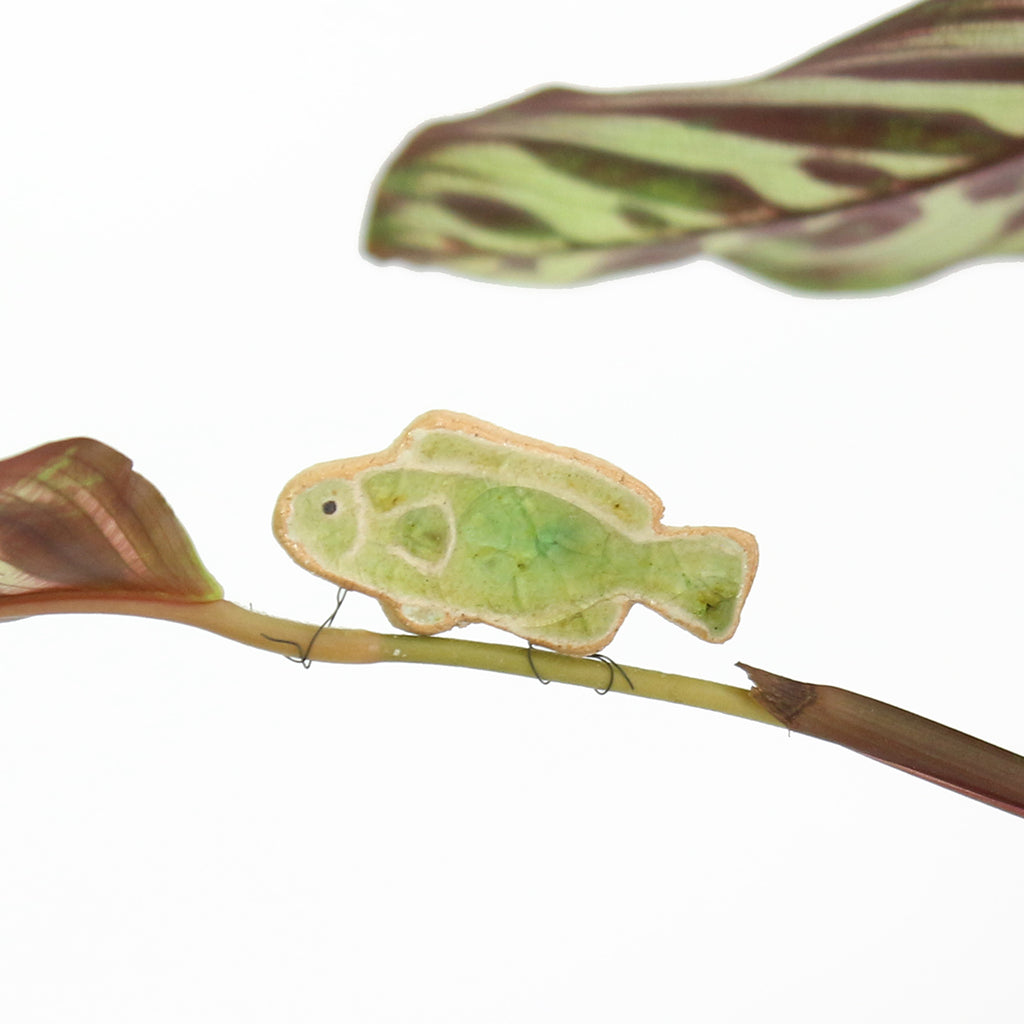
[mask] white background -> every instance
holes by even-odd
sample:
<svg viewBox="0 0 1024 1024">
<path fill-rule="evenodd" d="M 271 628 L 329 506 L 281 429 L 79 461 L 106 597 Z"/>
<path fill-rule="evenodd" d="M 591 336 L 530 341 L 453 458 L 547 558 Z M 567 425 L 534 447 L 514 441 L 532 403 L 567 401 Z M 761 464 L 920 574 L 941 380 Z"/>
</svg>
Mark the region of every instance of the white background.
<svg viewBox="0 0 1024 1024">
<path fill-rule="evenodd" d="M 530 0 L 497 7 L 461 2 L 37 2 L 8 5 L 0 30 L 0 331 L 4 454 L 70 435 L 90 434 L 124 451 L 168 497 L 231 599 L 273 613 L 317 622 L 330 610 L 334 588 L 293 566 L 268 527 L 278 489 L 306 464 L 381 449 L 419 412 L 444 406 L 605 457 L 647 482 L 666 500 L 666 522 L 742 526 L 759 536 L 763 563 L 736 638 L 719 648 L 636 609 L 609 651 L 619 661 L 746 684 L 734 661 L 867 692 L 1013 749 L 1024 750 L 1020 669 L 1020 264 L 980 265 L 890 297 L 798 298 L 707 262 L 565 291 L 505 288 L 367 263 L 357 249 L 365 203 L 378 168 L 412 128 L 552 82 L 611 88 L 730 79 L 766 70 L 886 12 L 884 0 L 718 4 L 634 0 L 626 6 Z M 706 711 L 445 668 L 297 666 L 182 626 L 111 617 L 37 618 L 0 626 L 0 1019 L 12 1022 L 562 1022 L 1011 1020 L 1019 1010 L 1021 821 L 832 746 Z M 351 596 L 341 625 L 389 628 L 372 600 Z M 483 626 L 464 635 L 502 640 Z"/>
</svg>

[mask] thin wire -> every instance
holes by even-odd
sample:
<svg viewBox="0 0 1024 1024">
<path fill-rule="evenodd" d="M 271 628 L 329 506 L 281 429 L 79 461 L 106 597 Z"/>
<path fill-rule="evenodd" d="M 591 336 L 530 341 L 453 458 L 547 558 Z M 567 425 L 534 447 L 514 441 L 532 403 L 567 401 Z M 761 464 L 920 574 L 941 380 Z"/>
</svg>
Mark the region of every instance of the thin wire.
<svg viewBox="0 0 1024 1024">
<path fill-rule="evenodd" d="M 609 669 L 609 678 L 607 686 L 602 689 L 594 689 L 597 695 L 605 695 L 613 688 L 616 671 L 625 679 L 631 690 L 636 690 L 628 675 L 620 665 L 608 656 L 601 654 L 594 654 L 587 657 L 603 662 Z M 542 685 L 547 685 L 552 681 L 542 677 L 536 668 L 533 658 L 534 645 L 529 640 L 526 652 L 531 671 Z"/>
<path fill-rule="evenodd" d="M 631 690 L 636 690 L 628 675 L 619 664 L 609 657 L 599 653 L 588 656 L 594 659 L 599 660 L 606 664 L 609 668 L 609 681 L 607 686 L 603 689 L 595 689 L 595 693 L 602 696 L 607 694 L 612 688 L 616 670 L 625 679 Z"/>
<path fill-rule="evenodd" d="M 307 670 L 311 667 L 312 661 L 311 654 L 314 644 L 321 633 L 332 625 L 349 591 L 339 586 L 334 610 L 316 629 L 304 650 L 296 641 L 282 638 L 274 638 L 264 633 L 260 635 L 271 642 L 285 644 L 295 647 L 299 654 L 285 656 L 289 661 L 300 664 Z"/>
<path fill-rule="evenodd" d="M 534 645 L 528 641 L 528 645 L 526 651 L 527 657 L 531 670 L 539 682 L 543 685 L 549 685 L 551 680 L 545 679 L 540 675 L 534 663 L 532 654 Z"/>
</svg>

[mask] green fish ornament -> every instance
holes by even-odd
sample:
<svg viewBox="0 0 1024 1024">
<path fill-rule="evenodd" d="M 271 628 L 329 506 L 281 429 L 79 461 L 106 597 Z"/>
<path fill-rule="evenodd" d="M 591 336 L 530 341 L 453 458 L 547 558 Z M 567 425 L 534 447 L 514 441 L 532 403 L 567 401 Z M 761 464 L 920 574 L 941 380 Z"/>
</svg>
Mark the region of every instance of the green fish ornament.
<svg viewBox="0 0 1024 1024">
<path fill-rule="evenodd" d="M 735 528 L 664 526 L 662 502 L 645 485 L 602 459 L 515 434 L 463 414 L 435 410 L 417 418 L 390 447 L 380 453 L 314 465 L 292 479 L 281 494 L 274 515 L 274 534 L 292 558 L 310 572 L 378 599 L 393 625 L 420 634 L 436 634 L 472 622 L 488 623 L 536 644 L 567 654 L 591 655 L 609 643 L 634 602 L 643 604 L 703 639 L 720 643 L 733 635 L 759 559 L 755 537 Z"/>
</svg>

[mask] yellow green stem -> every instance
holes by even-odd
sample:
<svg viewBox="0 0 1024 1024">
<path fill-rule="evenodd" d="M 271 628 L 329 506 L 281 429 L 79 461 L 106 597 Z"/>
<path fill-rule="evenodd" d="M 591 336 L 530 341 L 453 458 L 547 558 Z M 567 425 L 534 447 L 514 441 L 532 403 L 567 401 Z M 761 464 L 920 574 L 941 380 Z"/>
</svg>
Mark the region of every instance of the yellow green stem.
<svg viewBox="0 0 1024 1024">
<path fill-rule="evenodd" d="M 902 770 L 1024 817 L 1024 757 L 869 697 L 837 688 L 798 682 L 744 665 L 756 687 L 752 691 L 707 680 L 517 646 L 434 637 L 318 627 L 262 614 L 222 600 L 189 602 L 143 599 L 124 592 L 101 597 L 37 595 L 3 603 L 3 621 L 38 614 L 69 613 L 103 613 L 159 618 L 194 626 L 256 648 L 312 661 L 346 663 L 404 662 L 480 669 L 604 689 L 611 683 L 617 692 L 694 706 L 789 729 L 840 744 Z"/>
<path fill-rule="evenodd" d="M 259 613 L 224 600 L 209 602 L 179 602 L 144 600 L 120 595 L 113 597 L 47 597 L 45 601 L 29 599 L 4 605 L 4 618 L 57 613 L 102 613 L 158 618 L 193 626 L 259 649 L 290 656 L 305 655 L 312 661 L 357 664 L 388 662 L 447 665 L 524 676 L 538 675 L 545 680 L 603 689 L 613 682 L 615 691 L 698 707 L 777 726 L 783 724 L 753 700 L 747 689 L 696 678 L 626 666 L 613 673 L 609 665 L 597 659 L 568 656 L 522 646 L 400 634 L 380 634 L 362 630 L 323 628 Z"/>
</svg>

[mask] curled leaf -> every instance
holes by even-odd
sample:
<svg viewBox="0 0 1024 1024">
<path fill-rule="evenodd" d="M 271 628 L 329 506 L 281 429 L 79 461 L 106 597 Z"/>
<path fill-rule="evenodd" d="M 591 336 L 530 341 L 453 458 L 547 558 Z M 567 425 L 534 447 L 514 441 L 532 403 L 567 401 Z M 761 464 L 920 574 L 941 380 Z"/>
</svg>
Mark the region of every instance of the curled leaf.
<svg viewBox="0 0 1024 1024">
<path fill-rule="evenodd" d="M 368 230 L 367 249 L 377 257 L 432 265 L 476 277 L 509 283 L 568 284 L 679 261 L 701 254 L 728 260 L 773 280 L 804 289 L 876 289 L 906 284 L 966 260 L 1024 255 L 1024 0 L 928 0 L 769 76 L 717 86 L 609 94 L 550 88 L 476 116 L 433 124 L 416 134 L 387 170 L 379 186 Z"/>
<path fill-rule="evenodd" d="M 201 563 L 188 536 L 164 498 L 151 483 L 133 471 L 130 459 L 95 439 L 77 438 L 51 443 L 0 462 L 0 619 L 7 607 L 69 595 L 144 598 L 174 601 L 216 601 L 223 591 Z"/>
</svg>

